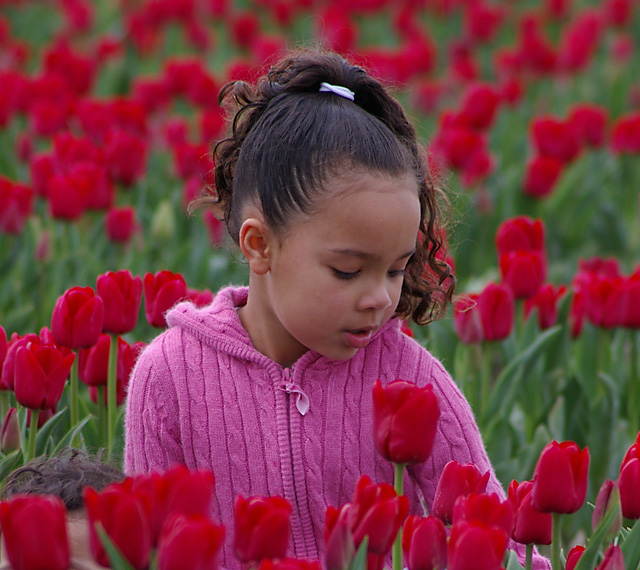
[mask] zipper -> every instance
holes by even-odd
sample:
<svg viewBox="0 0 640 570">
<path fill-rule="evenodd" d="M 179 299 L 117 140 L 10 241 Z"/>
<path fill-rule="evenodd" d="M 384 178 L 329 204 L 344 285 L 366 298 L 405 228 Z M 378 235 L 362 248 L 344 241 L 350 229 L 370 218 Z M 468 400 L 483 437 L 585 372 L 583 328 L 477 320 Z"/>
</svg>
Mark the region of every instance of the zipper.
<svg viewBox="0 0 640 570">
<path fill-rule="evenodd" d="M 309 558 L 318 557 L 317 547 L 308 502 L 306 483 L 303 473 L 300 444 L 300 433 L 302 417 L 309 411 L 309 399 L 299 386 L 293 383 L 293 368 L 284 368 L 282 372 L 281 381 L 277 388 L 286 394 L 286 418 L 288 447 L 291 472 L 292 497 L 295 502 L 295 507 L 298 513 L 298 519 L 297 523 L 292 522 L 292 532 L 299 537 L 297 541 L 294 537 L 292 546 L 297 557 Z M 292 395 L 295 395 L 295 404 L 299 415 L 294 413 L 290 404 Z"/>
</svg>

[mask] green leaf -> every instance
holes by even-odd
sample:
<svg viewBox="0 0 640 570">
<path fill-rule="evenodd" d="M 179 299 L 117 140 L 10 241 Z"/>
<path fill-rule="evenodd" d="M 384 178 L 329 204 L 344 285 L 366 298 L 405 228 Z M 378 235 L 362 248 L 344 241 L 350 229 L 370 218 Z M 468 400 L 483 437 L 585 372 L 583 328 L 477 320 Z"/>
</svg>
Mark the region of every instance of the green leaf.
<svg viewBox="0 0 640 570">
<path fill-rule="evenodd" d="M 3 458 L 0 462 L 0 481 L 4 481 L 4 480 L 18 465 L 22 463 L 23 457 L 21 449 L 17 449 Z"/>
<path fill-rule="evenodd" d="M 36 438 L 36 449 L 35 456 L 38 457 L 44 454 L 50 437 L 52 434 L 54 429 L 68 410 L 64 408 L 59 411 L 48 420 L 38 432 Z"/>
<path fill-rule="evenodd" d="M 534 343 L 533 343 L 525 350 L 521 352 L 512 360 L 507 365 L 496 380 L 485 416 L 485 421 L 498 415 L 501 408 L 510 409 L 519 391 L 519 384 L 523 376 L 524 371 L 531 361 L 539 356 L 557 337 L 560 333 L 561 327 L 555 326 L 540 334 Z"/>
<path fill-rule="evenodd" d="M 625 536 L 624 540 L 620 546 L 624 557 L 627 569 L 636 569 L 640 564 L 640 524 L 636 522 L 630 532 Z"/>
<path fill-rule="evenodd" d="M 70 446 L 72 442 L 90 420 L 92 416 L 87 416 L 68 431 L 60 440 L 55 447 L 53 454 L 57 454 L 59 451 L 65 447 Z"/>
<path fill-rule="evenodd" d="M 101 523 L 95 523 L 95 528 L 108 556 L 112 570 L 135 570 L 124 557 L 105 531 Z"/>
<path fill-rule="evenodd" d="M 367 566 L 367 552 L 369 537 L 365 536 L 358 549 L 355 555 L 351 564 L 349 570 L 366 570 Z"/>
<path fill-rule="evenodd" d="M 602 520 L 588 542 L 585 550 L 579 559 L 577 564 L 574 570 L 592 570 L 595 566 L 597 556 L 615 518 L 620 515 L 620 506 L 616 505 Z"/>
</svg>

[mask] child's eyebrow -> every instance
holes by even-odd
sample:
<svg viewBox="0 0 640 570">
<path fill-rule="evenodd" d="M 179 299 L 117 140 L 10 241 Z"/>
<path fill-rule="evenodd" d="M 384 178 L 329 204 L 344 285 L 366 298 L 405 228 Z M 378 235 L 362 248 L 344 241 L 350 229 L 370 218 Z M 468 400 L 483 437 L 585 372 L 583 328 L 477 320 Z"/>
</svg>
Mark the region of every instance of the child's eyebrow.
<svg viewBox="0 0 640 570">
<path fill-rule="evenodd" d="M 378 255 L 358 250 L 348 249 L 339 249 L 330 249 L 329 251 L 340 255 L 356 257 L 360 259 L 370 260 L 375 259 L 379 257 Z M 398 261 L 411 257 L 415 253 L 415 249 L 413 249 L 408 252 L 398 257 L 397 260 Z"/>
</svg>

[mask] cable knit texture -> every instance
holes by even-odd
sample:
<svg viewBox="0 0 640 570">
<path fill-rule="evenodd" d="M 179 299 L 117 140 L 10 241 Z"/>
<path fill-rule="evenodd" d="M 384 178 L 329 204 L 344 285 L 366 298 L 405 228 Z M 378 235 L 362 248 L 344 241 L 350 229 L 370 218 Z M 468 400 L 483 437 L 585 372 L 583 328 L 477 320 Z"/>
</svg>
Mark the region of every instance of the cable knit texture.
<svg viewBox="0 0 640 570">
<path fill-rule="evenodd" d="M 233 553 L 233 507 L 236 496 L 283 496 L 293 505 L 289 556 L 323 560 L 323 531 L 326 508 L 350 502 L 357 479 L 364 473 L 377 482 L 393 483 L 393 466 L 378 455 L 373 446 L 372 386 L 379 378 L 384 385 L 396 379 L 411 380 L 421 387 L 431 382 L 439 401 L 441 414 L 432 455 L 426 463 L 409 468 L 404 487 L 414 513 L 422 514 L 422 501 L 430 508 L 441 472 L 449 460 L 476 464 L 482 472 L 491 472 L 487 491 L 504 497 L 504 491 L 493 472 L 470 407 L 442 365 L 422 346 L 401 332 L 398 319 L 391 319 L 376 335 L 370 344 L 347 361 L 330 360 L 310 350 L 291 367 L 286 369 L 255 350 L 235 310 L 246 303 L 248 288 L 227 287 L 219 292 L 210 306 L 200 309 L 187 302 L 179 304 L 167 314 L 168 329 L 156 338 L 140 356 L 131 378 L 126 410 L 125 471 L 129 474 L 163 471 L 180 462 L 191 469 L 211 469 L 215 476 L 214 517 L 228 528 L 220 564 L 230 570 L 241 568 Z M 296 385 L 309 399 L 309 409 L 303 416 L 296 406 L 297 396 L 285 385 Z M 549 568 L 546 559 L 536 557 L 535 568 Z"/>
</svg>

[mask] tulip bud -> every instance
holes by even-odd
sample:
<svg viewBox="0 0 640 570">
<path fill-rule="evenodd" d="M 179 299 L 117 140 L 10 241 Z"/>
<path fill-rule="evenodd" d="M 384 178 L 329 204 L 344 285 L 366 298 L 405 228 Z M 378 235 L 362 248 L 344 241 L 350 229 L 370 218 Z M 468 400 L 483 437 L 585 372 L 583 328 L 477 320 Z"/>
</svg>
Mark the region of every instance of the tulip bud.
<svg viewBox="0 0 640 570">
<path fill-rule="evenodd" d="M 577 545 L 570 549 L 567 555 L 566 560 L 566 566 L 565 570 L 574 570 L 574 569 L 585 550 L 585 546 Z"/>
<path fill-rule="evenodd" d="M 207 517 L 200 515 L 173 514 L 165 523 L 161 532 L 157 554 L 157 570 L 182 570 L 186 568 L 215 570 L 217 563 L 216 557 L 223 541 L 225 531 L 223 526 L 215 523 Z"/>
<path fill-rule="evenodd" d="M 532 503 L 535 508 L 544 512 L 559 513 L 573 513 L 580 509 L 586 497 L 589 462 L 589 448 L 580 449 L 573 441 L 560 443 L 553 441 L 542 450 L 534 471 Z"/>
<path fill-rule="evenodd" d="M 105 532 L 124 557 L 135 570 L 145 570 L 148 566 L 152 544 L 151 525 L 149 510 L 145 496 L 136 492 L 131 478 L 118 483 L 112 483 L 99 492 L 90 487 L 85 487 L 83 494 L 90 526 L 90 534 L 89 538 L 92 555 L 101 566 L 109 567 L 109 561 L 104 547 L 96 529 L 97 522 L 101 524 Z"/>
<path fill-rule="evenodd" d="M 423 518 L 411 514 L 404 523 L 402 538 L 402 545 L 405 563 L 409 570 L 445 570 L 447 562 L 447 535 L 444 524 L 434 516 Z"/>
<path fill-rule="evenodd" d="M 432 510 L 434 515 L 447 524 L 452 523 L 454 503 L 459 496 L 465 496 L 471 493 L 481 493 L 485 491 L 489 476 L 489 470 L 482 475 L 478 468 L 473 464 L 461 464 L 454 460 L 452 460 L 445 465 L 437 485 L 434 497 L 433 506 Z"/>
<path fill-rule="evenodd" d="M 129 270 L 120 270 L 115 272 L 110 271 L 97 277 L 96 284 L 97 293 L 104 303 L 105 313 L 103 328 L 104 332 L 118 335 L 130 332 L 137 326 L 142 298 L 143 288 L 141 276 L 133 276 Z"/>
<path fill-rule="evenodd" d="M 456 522 L 452 527 L 449 542 L 448 555 L 449 561 L 448 570 L 460 570 L 472 568 L 476 570 L 500 570 L 506 552 L 508 537 L 504 530 L 475 521 L 465 521 Z"/>
<path fill-rule="evenodd" d="M 159 204 L 152 218 L 150 233 L 153 240 L 160 242 L 168 242 L 174 238 L 176 229 L 175 215 L 172 206 L 168 200 L 162 200 Z"/>
<path fill-rule="evenodd" d="M 61 499 L 55 496 L 27 494 L 29 495 L 16 495 L 10 499 L 0 503 L 0 522 L 3 532 L 7 555 L 11 567 L 17 570 L 41 569 L 54 570 L 67 570 L 70 565 L 70 551 L 67 533 L 66 518 L 66 509 Z M 37 542 L 33 541 L 37 536 Z"/>
<path fill-rule="evenodd" d="M 640 432 L 635 443 L 631 445 L 621 463 L 617 485 L 619 489 L 622 506 L 622 513 L 625 518 L 634 519 L 640 519 L 640 494 L 638 490 L 640 483 Z"/>
<path fill-rule="evenodd" d="M 533 544 L 546 545 L 551 544 L 552 538 L 552 515 L 549 513 L 544 513 L 536 509 L 532 506 L 531 495 L 533 484 L 530 480 L 519 483 L 515 480 L 509 485 L 508 492 L 509 499 L 513 503 L 515 511 L 515 523 L 512 537 L 514 540 L 523 544 Z"/>
<path fill-rule="evenodd" d="M 356 551 L 351 524 L 353 507 L 349 502 L 339 509 L 329 506 L 326 512 L 324 537 L 325 543 L 325 561 L 327 570 L 349 570 Z"/>
<path fill-rule="evenodd" d="M 73 349 L 86 348 L 96 344 L 102 331 L 104 320 L 104 307 L 102 299 L 96 296 L 94 290 L 90 287 L 73 287 L 59 297 L 53 309 L 51 324 L 51 332 L 57 344 Z"/>
<path fill-rule="evenodd" d="M 439 415 L 438 401 L 430 384 L 421 388 L 412 383 L 400 380 L 391 381 L 385 388 L 378 379 L 373 388 L 374 440 L 376 449 L 386 460 L 401 464 L 413 464 L 426 461 L 431 453 L 436 432 Z"/>
<path fill-rule="evenodd" d="M 165 314 L 173 305 L 187 296 L 187 287 L 186 282 L 183 276 L 165 270 L 160 271 L 155 274 L 147 273 L 144 279 L 145 313 L 149 324 L 155 327 L 161 328 L 166 326 Z"/>
<path fill-rule="evenodd" d="M 592 516 L 592 529 L 595 531 L 603 520 L 614 509 L 617 513 L 605 534 L 605 543 L 612 542 L 622 527 L 622 517 L 620 496 L 620 492 L 616 483 L 609 479 L 604 481 L 597 495 L 595 506 Z"/>
<path fill-rule="evenodd" d="M 626 567 L 624 557 L 620 546 L 612 544 L 607 549 L 604 554 L 602 562 L 598 565 L 596 570 L 625 570 Z"/>
<path fill-rule="evenodd" d="M 11 407 L 7 412 L 0 428 L 0 449 L 4 454 L 8 454 L 16 450 L 21 448 L 21 433 L 16 407 Z"/>
<path fill-rule="evenodd" d="M 290 522 L 291 506 L 284 498 L 276 496 L 272 497 L 252 497 L 248 499 L 238 495 L 234 508 L 235 524 L 234 549 L 237 557 L 242 563 L 257 562 L 265 558 L 284 558 L 287 549 L 290 530 Z"/>
</svg>

